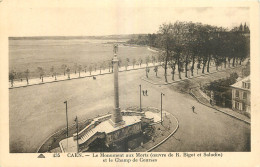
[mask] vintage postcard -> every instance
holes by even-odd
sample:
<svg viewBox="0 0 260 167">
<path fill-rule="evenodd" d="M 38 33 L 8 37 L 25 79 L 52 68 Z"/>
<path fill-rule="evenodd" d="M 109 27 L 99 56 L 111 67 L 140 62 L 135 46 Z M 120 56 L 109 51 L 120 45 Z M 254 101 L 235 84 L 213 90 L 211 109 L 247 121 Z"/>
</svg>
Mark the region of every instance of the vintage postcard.
<svg viewBox="0 0 260 167">
<path fill-rule="evenodd" d="M 0 4 L 1 68 L 0 97 L 1 115 L 0 166 L 148 166 L 260 166 L 259 131 L 259 48 L 259 5 L 258 1 L 216 2 L 199 2 L 147 1 L 113 0 L 91 1 L 52 0 L 40 1 L 30 0 L 26 1 L 16 0 L 11 1 L 3 0 Z"/>
</svg>

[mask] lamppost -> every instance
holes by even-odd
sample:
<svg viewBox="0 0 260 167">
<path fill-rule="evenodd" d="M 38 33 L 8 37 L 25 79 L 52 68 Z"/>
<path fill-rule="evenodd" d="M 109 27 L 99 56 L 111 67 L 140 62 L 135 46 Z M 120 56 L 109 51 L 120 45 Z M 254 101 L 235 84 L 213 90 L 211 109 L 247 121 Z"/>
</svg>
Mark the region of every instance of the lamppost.
<svg viewBox="0 0 260 167">
<path fill-rule="evenodd" d="M 67 101 L 63 102 L 66 104 L 66 115 L 67 129 L 67 135 L 66 133 L 67 137 L 67 149 L 68 147 L 68 118 L 67 105 Z"/>
<path fill-rule="evenodd" d="M 140 112 L 142 112 L 141 103 L 141 84 L 139 85 L 140 89 Z"/>
<path fill-rule="evenodd" d="M 162 93 L 161 94 L 161 126 L 162 124 L 162 120 L 163 122 L 162 117 L 162 96 L 166 95 Z"/>
<path fill-rule="evenodd" d="M 77 153 L 79 153 L 79 149 L 78 136 L 78 122 L 77 115 L 75 119 L 76 120 L 74 120 L 76 124 L 77 134 Z"/>
</svg>

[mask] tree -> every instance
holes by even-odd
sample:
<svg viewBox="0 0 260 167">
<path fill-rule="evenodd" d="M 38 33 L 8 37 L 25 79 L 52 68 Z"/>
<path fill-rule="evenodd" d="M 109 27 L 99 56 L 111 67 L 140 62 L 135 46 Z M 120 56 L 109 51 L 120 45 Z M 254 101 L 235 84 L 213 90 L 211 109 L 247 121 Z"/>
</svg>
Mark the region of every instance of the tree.
<svg viewBox="0 0 260 167">
<path fill-rule="evenodd" d="M 21 80 L 22 83 L 22 73 L 21 72 L 17 72 L 16 74 L 16 78 Z"/>
<path fill-rule="evenodd" d="M 84 67 L 85 74 L 87 70 L 87 68 L 88 66 L 86 64 Z"/>
<path fill-rule="evenodd" d="M 134 58 L 132 59 L 133 69 L 136 63 L 136 59 Z"/>
<path fill-rule="evenodd" d="M 13 87 L 14 80 L 15 78 L 15 73 L 13 69 L 10 73 L 9 71 L 9 80 L 11 83 L 11 87 Z"/>
<path fill-rule="evenodd" d="M 42 67 L 37 67 L 37 70 L 40 76 L 40 80 L 41 78 L 43 83 L 44 70 Z"/>
<path fill-rule="evenodd" d="M 89 67 L 89 72 L 91 76 L 92 69 L 92 65 L 87 66 Z"/>
<path fill-rule="evenodd" d="M 152 57 L 152 62 L 154 66 L 155 64 L 156 59 L 154 55 Z"/>
<path fill-rule="evenodd" d="M 153 47 L 155 47 L 156 43 L 156 39 L 157 35 L 153 33 L 154 34 L 148 34 L 148 41 L 150 48 Z"/>
<path fill-rule="evenodd" d="M 157 76 L 158 70 L 158 66 L 154 66 L 154 71 L 156 74 L 156 78 Z"/>
<path fill-rule="evenodd" d="M 125 69 L 127 70 L 128 65 L 129 67 L 129 62 L 130 62 L 129 58 L 126 58 L 125 65 Z"/>
<path fill-rule="evenodd" d="M 66 72 L 68 76 L 68 79 L 70 79 L 70 69 L 71 68 L 67 67 Z"/>
<path fill-rule="evenodd" d="M 55 69 L 53 65 L 50 70 L 51 74 L 52 72 L 52 77 L 55 76 L 55 80 L 57 80 L 56 74 L 57 76 Z"/>
<path fill-rule="evenodd" d="M 101 75 L 101 71 L 104 65 L 103 61 L 101 64 L 100 62 L 100 73 Z"/>
<path fill-rule="evenodd" d="M 143 61 L 141 57 L 138 59 L 138 61 L 141 68 L 142 62 Z"/>
<path fill-rule="evenodd" d="M 67 66 L 68 65 L 63 64 L 62 63 L 61 67 L 64 73 L 64 77 L 66 72 Z"/>
<path fill-rule="evenodd" d="M 118 58 L 118 63 L 119 69 L 121 67 L 122 63 L 122 59 L 120 58 Z"/>
<path fill-rule="evenodd" d="M 24 73 L 25 73 L 26 81 L 27 81 L 27 85 L 29 85 L 29 74 L 30 72 L 28 68 Z"/>
<path fill-rule="evenodd" d="M 172 35 L 170 39 L 171 43 L 170 41 L 169 48 L 174 52 L 175 60 L 176 58 L 176 63 L 178 67 L 179 79 L 181 79 L 181 72 L 183 72 L 183 62 L 187 59 L 188 59 L 187 51 L 187 40 L 185 36 L 185 34 L 187 31 L 187 26 L 185 22 L 175 22 L 172 29 Z M 174 54 L 169 55 L 169 50 L 168 52 L 168 57 L 173 55 Z M 185 58 L 186 56 L 186 59 Z"/>
<path fill-rule="evenodd" d="M 76 75 L 78 67 L 77 63 L 74 63 L 74 67 L 73 65 L 75 73 Z"/>
<path fill-rule="evenodd" d="M 150 72 L 150 68 L 148 66 L 145 68 L 146 74 L 147 79 L 148 77 L 148 73 Z"/>
<path fill-rule="evenodd" d="M 158 40 L 160 41 L 157 43 L 160 43 L 160 48 L 164 51 L 166 56 L 165 57 L 164 68 L 165 82 L 169 82 L 167 80 L 167 68 L 169 56 L 170 47 L 170 43 L 172 43 L 171 32 L 173 28 L 173 26 L 170 22 L 169 24 L 162 24 L 159 28 L 159 33 L 158 31 L 159 36 Z"/>
<path fill-rule="evenodd" d="M 150 55 L 146 56 L 145 60 L 146 64 L 147 67 L 150 61 L 150 56 L 148 56 Z"/>
<path fill-rule="evenodd" d="M 80 73 L 82 69 L 82 67 L 83 66 L 79 65 L 78 66 L 79 77 L 80 77 Z"/>
<path fill-rule="evenodd" d="M 113 72 L 113 59 L 112 58 L 110 65 L 111 63 L 112 70 L 112 74 Z"/>
<path fill-rule="evenodd" d="M 176 56 L 175 54 L 174 56 L 174 52 L 171 52 L 171 54 L 173 54 L 171 57 L 170 56 L 169 64 L 172 70 L 171 75 L 172 73 L 172 80 L 174 80 L 174 78 L 176 66 L 177 61 L 176 60 Z"/>
<path fill-rule="evenodd" d="M 97 64 L 95 63 L 94 63 L 94 68 L 96 73 Z"/>
<path fill-rule="evenodd" d="M 112 61 L 109 60 L 107 63 L 109 70 L 110 73 L 110 69 L 112 68 Z"/>
</svg>

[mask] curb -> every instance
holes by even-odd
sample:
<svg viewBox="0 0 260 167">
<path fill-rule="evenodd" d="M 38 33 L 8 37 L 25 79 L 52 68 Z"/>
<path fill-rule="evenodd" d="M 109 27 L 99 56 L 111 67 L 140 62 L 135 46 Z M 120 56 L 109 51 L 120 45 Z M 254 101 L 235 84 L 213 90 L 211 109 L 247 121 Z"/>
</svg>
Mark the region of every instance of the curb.
<svg viewBox="0 0 260 167">
<path fill-rule="evenodd" d="M 149 152 L 156 148 L 162 144 L 167 140 L 176 132 L 179 127 L 179 122 L 177 118 L 172 114 L 170 112 L 170 116 L 171 114 L 175 120 L 176 120 L 177 124 L 176 128 L 164 139 L 160 142 L 146 151 L 147 152 Z"/>
<path fill-rule="evenodd" d="M 208 73 L 197 76 L 190 78 L 186 78 L 179 80 L 166 83 L 161 83 L 163 84 L 153 82 L 148 80 L 143 77 L 141 77 L 141 79 L 151 84 L 156 85 L 168 85 L 180 82 L 191 79 L 196 78 L 203 76 L 209 75 L 212 74 L 219 72 L 224 72 L 224 71 L 233 69 L 244 66 L 245 65 L 238 65 L 240 66 L 232 67 L 231 67 L 227 69 L 217 71 L 210 73 Z"/>
<path fill-rule="evenodd" d="M 251 122 L 248 121 L 240 118 L 238 117 L 223 111 L 213 107 L 206 104 L 205 104 L 198 99 L 192 92 L 188 93 L 200 103 L 207 107 L 214 109 L 222 113 L 227 115 L 236 119 L 244 122 L 250 125 L 251 125 Z"/>
<path fill-rule="evenodd" d="M 39 153 L 39 151 L 44 144 L 54 135 L 62 131 L 67 129 L 67 127 L 63 127 L 65 128 L 60 129 L 57 131 L 48 136 L 44 141 L 38 148 L 36 153 Z M 68 130 L 69 129 L 75 125 L 76 124 L 72 124 L 68 126 Z M 78 122 L 81 123 L 82 123 L 90 119 L 86 119 Z"/>
</svg>

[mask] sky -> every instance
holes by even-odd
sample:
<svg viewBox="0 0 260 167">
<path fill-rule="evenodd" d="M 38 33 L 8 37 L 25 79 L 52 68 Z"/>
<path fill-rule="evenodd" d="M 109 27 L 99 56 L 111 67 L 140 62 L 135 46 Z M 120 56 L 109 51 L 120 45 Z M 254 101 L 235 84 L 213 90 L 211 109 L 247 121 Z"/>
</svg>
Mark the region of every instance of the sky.
<svg viewBox="0 0 260 167">
<path fill-rule="evenodd" d="M 81 5 L 54 6 L 25 5 L 22 7 L 18 5 L 10 5 L 7 16 L 9 36 L 82 36 L 103 35 L 126 34 L 151 33 L 156 33 L 162 23 L 166 23 L 178 21 L 186 21 L 199 22 L 212 25 L 221 26 L 228 28 L 238 26 L 241 22 L 250 25 L 249 20 L 250 22 L 249 8 L 245 7 L 176 7 L 173 5 L 146 5 L 148 4 L 135 5 L 127 3 L 114 4 L 106 3 L 97 3 L 93 2 L 86 5 Z"/>
</svg>

